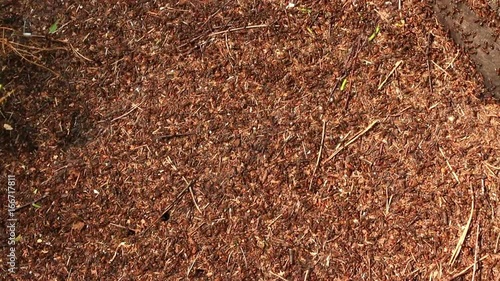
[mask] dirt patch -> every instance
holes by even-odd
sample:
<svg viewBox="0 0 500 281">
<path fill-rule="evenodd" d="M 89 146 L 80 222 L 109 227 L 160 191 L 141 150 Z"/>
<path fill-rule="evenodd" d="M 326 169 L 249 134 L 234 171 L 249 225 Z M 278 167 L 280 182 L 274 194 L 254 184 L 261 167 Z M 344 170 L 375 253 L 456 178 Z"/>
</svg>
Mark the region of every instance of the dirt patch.
<svg viewBox="0 0 500 281">
<path fill-rule="evenodd" d="M 496 15 L 490 15 L 490 19 L 479 16 L 471 10 L 467 4 L 462 2 L 448 1 L 436 1 L 434 8 L 438 19 L 450 32 L 452 37 L 466 52 L 470 54 L 475 63 L 478 70 L 482 75 L 486 86 L 487 95 L 491 95 L 500 98 L 500 48 L 498 28 L 491 28 L 488 23 L 495 23 L 500 18 Z"/>
<path fill-rule="evenodd" d="M 10 277 L 22 280 L 66 279 L 73 280 L 171 280 L 190 279 L 215 280 L 422 280 L 474 279 L 493 280 L 499 279 L 500 195 L 499 104 L 490 98 L 478 99 L 484 92 L 483 81 L 468 53 L 458 47 L 445 29 L 436 22 L 432 4 L 419 1 L 394 1 L 277 2 L 273 1 L 182 1 L 166 5 L 151 1 L 85 4 L 69 1 L 49 3 L 13 1 L 4 5 L 0 23 L 11 30 L 7 40 L 46 48 L 63 47 L 58 51 L 43 52 L 33 58 L 51 70 L 29 63 L 13 53 L 1 53 L 2 94 L 13 91 L 0 110 L 1 181 L 6 182 L 9 174 L 16 176 L 17 211 L 16 237 L 17 271 Z M 26 18 L 30 20 L 33 38 L 20 36 Z M 5 255 L 1 254 L 2 276 L 9 275 Z M 7 191 L 2 187 L 1 200 L 7 203 Z M 9 214 L 2 210 L 2 222 Z"/>
</svg>

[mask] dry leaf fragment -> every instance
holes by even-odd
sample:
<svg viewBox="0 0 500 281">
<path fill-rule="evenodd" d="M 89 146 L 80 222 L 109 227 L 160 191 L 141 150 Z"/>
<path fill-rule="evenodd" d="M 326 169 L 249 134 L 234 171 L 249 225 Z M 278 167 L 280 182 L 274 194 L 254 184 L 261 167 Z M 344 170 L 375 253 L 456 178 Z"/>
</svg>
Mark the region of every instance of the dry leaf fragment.
<svg viewBox="0 0 500 281">
<path fill-rule="evenodd" d="M 14 130 L 13 129 L 13 128 L 10 124 L 6 123 L 4 123 L 3 128 L 8 131 Z"/>
</svg>

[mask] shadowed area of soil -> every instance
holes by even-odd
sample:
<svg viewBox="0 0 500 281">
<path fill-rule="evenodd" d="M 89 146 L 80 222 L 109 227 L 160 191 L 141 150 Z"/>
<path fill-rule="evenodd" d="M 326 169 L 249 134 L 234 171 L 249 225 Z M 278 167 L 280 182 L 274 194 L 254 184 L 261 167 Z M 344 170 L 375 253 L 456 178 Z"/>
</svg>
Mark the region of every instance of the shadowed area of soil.
<svg viewBox="0 0 500 281">
<path fill-rule="evenodd" d="M 498 15 L 493 13 L 490 17 L 491 19 L 480 17 L 470 9 L 467 3 L 444 0 L 435 2 L 434 10 L 439 20 L 450 32 L 451 36 L 466 52 L 470 54 L 476 65 L 477 70 L 482 74 L 486 88 L 486 95 L 494 96 L 500 99 L 500 48 L 498 28 L 491 28 L 488 23 L 498 21 Z M 489 4 L 494 8 L 494 3 Z"/>
</svg>

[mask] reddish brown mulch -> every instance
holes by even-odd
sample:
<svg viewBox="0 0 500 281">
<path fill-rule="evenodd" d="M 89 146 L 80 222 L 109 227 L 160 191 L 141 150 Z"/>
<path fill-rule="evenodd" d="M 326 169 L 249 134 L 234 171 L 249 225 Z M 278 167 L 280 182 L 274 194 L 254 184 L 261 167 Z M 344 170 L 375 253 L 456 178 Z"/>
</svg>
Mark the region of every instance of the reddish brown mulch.
<svg viewBox="0 0 500 281">
<path fill-rule="evenodd" d="M 29 1 L 6 3 L 0 16 L 6 42 L 40 47 L 30 63 L 8 48 L 0 49 L 2 95 L 14 91 L 0 109 L 0 153 L 2 186 L 7 186 L 7 175 L 16 175 L 16 197 L 18 206 L 46 197 L 17 211 L 17 272 L 8 275 L 6 231 L 2 236 L 2 275 L 19 280 L 421 280 L 500 280 L 500 141 L 500 106 L 494 99 L 484 99 L 482 80 L 468 54 L 460 50 L 437 22 L 430 4 L 413 1 L 390 2 L 377 1 L 301 1 L 292 7 L 285 1 L 183 1 L 162 5 L 153 1 L 138 1 L 134 4 L 66 1 L 62 4 Z M 25 16 L 30 19 L 34 36 L 28 39 L 19 35 Z M 58 30 L 52 35 L 47 28 L 58 19 Z M 7 202 L 7 189 L 1 188 L 2 202 Z M 2 222 L 7 218 L 7 208 L 2 208 Z M 463 246 L 456 248 L 464 231 Z"/>
</svg>

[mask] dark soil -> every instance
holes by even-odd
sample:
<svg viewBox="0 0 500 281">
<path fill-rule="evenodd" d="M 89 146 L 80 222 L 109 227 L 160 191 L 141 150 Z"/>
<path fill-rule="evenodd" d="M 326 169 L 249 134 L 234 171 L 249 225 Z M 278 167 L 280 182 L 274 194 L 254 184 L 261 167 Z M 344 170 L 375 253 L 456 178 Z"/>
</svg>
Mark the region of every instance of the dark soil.
<svg viewBox="0 0 500 281">
<path fill-rule="evenodd" d="M 450 30 L 451 37 L 468 53 L 469 53 L 475 62 L 478 70 L 482 75 L 486 88 L 485 93 L 489 96 L 494 96 L 500 99 L 500 42 L 498 41 L 500 33 L 496 23 L 499 15 L 493 12 L 487 13 L 479 13 L 479 15 L 472 10 L 467 3 L 445 0 L 436 1 L 434 9 L 439 20 L 442 24 Z M 484 2 L 484 7 L 490 7 Z"/>
<path fill-rule="evenodd" d="M 293 7 L 285 1 L 166 1 L 122 1 L 118 3 L 67 1 L 3 1 L 1 6 L 0 97 L 9 95 L 0 107 L 1 202 L 7 202 L 7 175 L 16 175 L 17 225 L 17 273 L 9 275 L 7 261 L 7 230 L 2 236 L 1 277 L 17 280 L 500 280 L 500 110 L 470 49 L 455 44 L 447 26 L 440 26 L 433 2 L 421 1 L 368 1 L 300 1 Z M 470 1 L 471 12 L 487 14 L 489 32 L 498 35 L 498 16 L 485 1 Z M 32 37 L 22 36 L 24 21 L 29 20 Z M 8 214 L 5 206 L 0 216 L 6 222 Z M 48 28 L 57 21 L 57 31 Z"/>
</svg>

